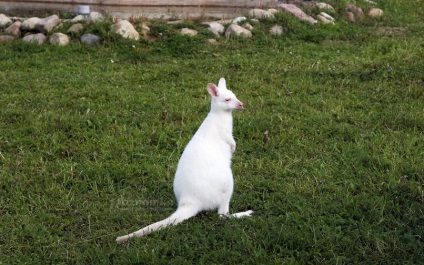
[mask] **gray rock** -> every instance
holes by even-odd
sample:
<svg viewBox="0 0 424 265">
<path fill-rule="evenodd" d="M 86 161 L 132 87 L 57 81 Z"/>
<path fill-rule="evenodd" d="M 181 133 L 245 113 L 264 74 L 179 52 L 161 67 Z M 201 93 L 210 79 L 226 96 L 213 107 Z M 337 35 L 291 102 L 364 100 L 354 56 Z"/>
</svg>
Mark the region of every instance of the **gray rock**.
<svg viewBox="0 0 424 265">
<path fill-rule="evenodd" d="M 282 35 L 284 31 L 282 26 L 278 25 L 273 25 L 275 26 L 271 27 L 270 32 L 271 35 L 277 36 Z"/>
<path fill-rule="evenodd" d="M 68 33 L 69 32 L 79 33 L 82 32 L 84 28 L 83 24 L 79 23 L 73 25 L 68 29 Z"/>
<path fill-rule="evenodd" d="M 12 24 L 12 20 L 7 16 L 3 14 L 0 14 L 0 26 L 3 27 L 9 24 Z"/>
<path fill-rule="evenodd" d="M 89 33 L 87 33 L 81 36 L 81 43 L 85 44 L 91 47 L 95 46 L 99 44 L 100 44 L 101 40 L 99 36 Z"/>
<path fill-rule="evenodd" d="M 227 29 L 225 33 L 225 35 L 228 39 L 231 36 L 238 36 L 251 37 L 252 35 L 252 33 L 248 30 L 236 24 L 231 24 Z"/>
<path fill-rule="evenodd" d="M 270 12 L 265 10 L 259 9 L 255 8 L 257 9 L 252 9 L 248 11 L 248 15 L 251 17 L 255 18 L 262 19 L 274 18 L 274 14 Z"/>
<path fill-rule="evenodd" d="M 70 37 L 62 33 L 55 33 L 51 35 L 49 39 L 49 42 L 54 45 L 63 46 L 68 45 L 70 42 Z"/>
<path fill-rule="evenodd" d="M 36 26 L 41 19 L 37 17 L 32 17 L 28 19 L 27 19 L 22 22 L 21 27 L 20 29 L 24 31 L 32 31 L 36 29 Z"/>
<path fill-rule="evenodd" d="M 46 34 L 50 32 L 53 29 L 60 24 L 61 21 L 57 15 L 53 15 L 40 20 L 39 20 L 35 27 L 39 32 Z"/>
<path fill-rule="evenodd" d="M 0 38 L 0 43 L 4 43 L 13 41 L 14 39 L 15 41 L 15 37 L 14 36 L 6 35 L 1 35 Z"/>
<path fill-rule="evenodd" d="M 311 24 L 316 24 L 317 22 L 315 19 L 303 12 L 300 8 L 295 5 L 291 4 L 279 4 L 277 7 L 282 10 L 282 11 L 287 12 L 293 15 L 297 18 L 301 20 L 309 22 Z"/>
<path fill-rule="evenodd" d="M 125 38 L 131 39 L 134 40 L 139 40 L 140 38 L 140 34 L 138 33 L 130 22 L 126 20 L 122 20 L 116 23 L 111 26 L 111 31 L 120 35 Z"/>
<path fill-rule="evenodd" d="M 5 33 L 9 35 L 16 36 L 14 37 L 19 37 L 21 35 L 21 31 L 20 29 L 22 22 L 18 21 L 15 21 L 14 23 L 7 28 L 5 29 Z"/>
<path fill-rule="evenodd" d="M 26 42 L 34 42 L 40 45 L 45 43 L 46 41 L 46 36 L 42 33 L 38 33 L 36 34 L 30 34 L 24 37 L 22 40 Z"/>
<path fill-rule="evenodd" d="M 180 32 L 180 34 L 190 36 L 195 36 L 199 33 L 196 30 L 188 28 L 182 28 Z"/>
</svg>

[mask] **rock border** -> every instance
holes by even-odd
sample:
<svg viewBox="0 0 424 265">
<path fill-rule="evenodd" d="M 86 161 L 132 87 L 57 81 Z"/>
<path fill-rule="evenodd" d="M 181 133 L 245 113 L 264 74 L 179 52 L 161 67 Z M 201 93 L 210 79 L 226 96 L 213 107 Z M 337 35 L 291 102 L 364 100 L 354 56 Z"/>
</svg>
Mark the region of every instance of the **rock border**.
<svg viewBox="0 0 424 265">
<path fill-rule="evenodd" d="M 52 15 L 45 18 L 32 17 L 30 18 L 23 18 L 9 17 L 0 13 L 0 28 L 6 27 L 3 35 L 0 35 L 0 42 L 11 42 L 17 39 L 21 39 L 27 42 L 34 42 L 40 45 L 46 43 L 63 46 L 68 45 L 71 41 L 73 36 L 81 34 L 79 41 L 92 47 L 101 43 L 100 37 L 90 33 L 83 33 L 86 26 L 100 21 L 105 20 L 105 16 L 98 12 L 92 12 L 85 18 L 81 14 L 69 20 L 62 20 L 56 15 Z M 256 24 L 263 20 L 274 19 L 279 12 L 283 12 L 292 15 L 301 21 L 305 21 L 311 25 L 320 24 L 324 24 L 333 25 L 337 23 L 331 14 L 335 13 L 335 9 L 329 4 L 322 2 L 300 1 L 294 1 L 295 4 L 282 3 L 277 5 L 275 9 L 262 9 L 256 8 L 252 9 L 247 12 L 249 19 L 245 17 L 238 17 L 228 20 L 211 21 L 201 23 L 217 38 L 224 36 L 228 39 L 234 37 L 244 37 L 249 38 L 253 36 L 252 31 L 255 27 L 247 21 Z M 142 20 L 141 31 L 137 31 L 133 24 L 138 23 L 136 19 L 131 18 L 127 20 L 114 18 L 112 16 L 112 23 L 110 27 L 111 32 L 118 34 L 127 39 L 138 40 L 142 37 L 147 39 L 151 38 L 150 34 L 149 21 Z M 374 19 L 383 16 L 383 10 L 373 7 L 378 4 L 373 1 L 365 1 L 369 5 L 373 5 L 366 14 L 362 8 L 352 4 L 347 4 L 341 14 L 341 18 L 352 23 L 362 19 L 367 16 Z M 270 35 L 278 36 L 283 34 L 284 30 L 281 25 L 273 25 L 270 30 Z M 69 35 L 62 33 L 51 33 L 56 29 L 63 26 L 63 22 L 71 22 L 73 25 L 66 30 Z M 188 36 L 195 36 L 199 33 L 194 29 L 187 27 L 180 29 L 180 34 Z M 319 13 L 314 15 L 307 14 L 314 9 L 318 9 Z M 184 21 L 168 21 L 169 24 L 178 24 Z M 208 43 L 217 44 L 216 40 L 208 39 Z M 141 25 L 137 25 L 139 29 Z"/>
</svg>

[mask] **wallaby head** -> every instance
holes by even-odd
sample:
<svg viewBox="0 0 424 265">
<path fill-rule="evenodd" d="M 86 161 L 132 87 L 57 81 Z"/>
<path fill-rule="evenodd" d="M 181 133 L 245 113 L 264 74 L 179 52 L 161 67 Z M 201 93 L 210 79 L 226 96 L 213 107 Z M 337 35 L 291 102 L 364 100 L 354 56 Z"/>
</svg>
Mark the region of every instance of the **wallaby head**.
<svg viewBox="0 0 424 265">
<path fill-rule="evenodd" d="M 243 109 L 243 102 L 239 101 L 233 92 L 227 89 L 225 79 L 221 78 L 219 81 L 218 86 L 212 83 L 207 84 L 207 89 L 212 98 L 211 103 L 211 111 L 230 111 L 238 109 Z"/>
</svg>

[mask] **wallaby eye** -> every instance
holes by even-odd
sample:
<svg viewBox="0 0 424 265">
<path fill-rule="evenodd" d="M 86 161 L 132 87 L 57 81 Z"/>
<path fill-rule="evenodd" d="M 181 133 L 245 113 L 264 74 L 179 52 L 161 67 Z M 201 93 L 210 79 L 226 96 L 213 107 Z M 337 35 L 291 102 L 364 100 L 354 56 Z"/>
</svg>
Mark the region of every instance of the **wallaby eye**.
<svg viewBox="0 0 424 265">
<path fill-rule="evenodd" d="M 226 98 L 225 101 L 227 102 L 231 101 L 231 98 Z"/>
</svg>

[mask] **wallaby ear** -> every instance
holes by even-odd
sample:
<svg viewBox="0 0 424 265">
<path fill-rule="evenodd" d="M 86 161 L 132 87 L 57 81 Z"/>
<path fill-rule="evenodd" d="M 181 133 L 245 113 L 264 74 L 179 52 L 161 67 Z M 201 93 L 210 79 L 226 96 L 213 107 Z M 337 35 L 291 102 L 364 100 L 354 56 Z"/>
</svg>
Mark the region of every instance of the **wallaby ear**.
<svg viewBox="0 0 424 265">
<path fill-rule="evenodd" d="M 218 87 L 222 89 L 226 89 L 226 82 L 225 78 L 221 77 L 223 78 L 220 78 L 218 85 Z"/>
<path fill-rule="evenodd" d="M 207 89 L 210 95 L 213 96 L 217 97 L 219 94 L 218 88 L 215 84 L 211 83 L 208 83 L 207 85 Z"/>
</svg>

